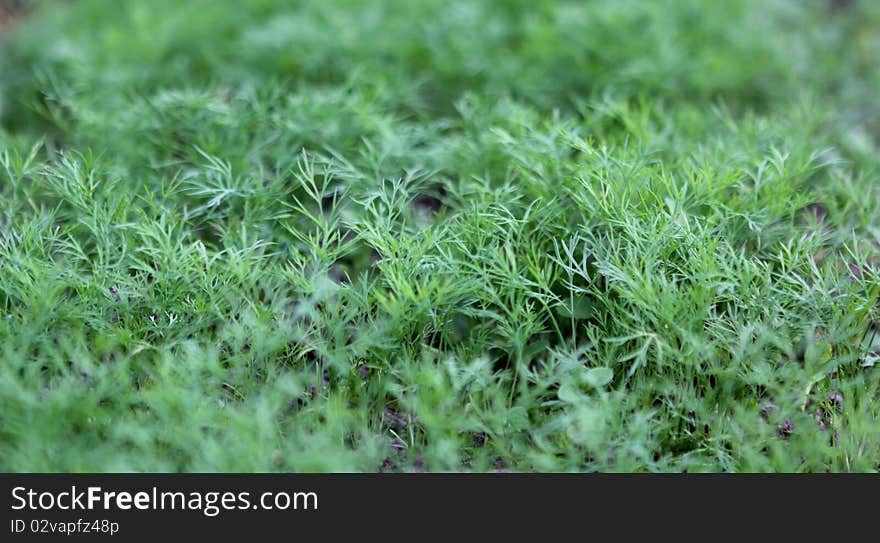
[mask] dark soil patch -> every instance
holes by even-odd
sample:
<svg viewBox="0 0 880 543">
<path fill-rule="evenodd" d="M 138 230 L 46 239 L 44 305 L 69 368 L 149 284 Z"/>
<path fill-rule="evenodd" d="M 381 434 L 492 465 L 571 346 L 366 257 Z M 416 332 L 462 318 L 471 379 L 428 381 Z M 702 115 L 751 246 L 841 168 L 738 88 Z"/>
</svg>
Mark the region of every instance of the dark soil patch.
<svg viewBox="0 0 880 543">
<path fill-rule="evenodd" d="M 0 0 L 0 33 L 11 31 L 17 23 L 31 11 L 31 7 L 30 3 L 24 0 Z"/>
</svg>

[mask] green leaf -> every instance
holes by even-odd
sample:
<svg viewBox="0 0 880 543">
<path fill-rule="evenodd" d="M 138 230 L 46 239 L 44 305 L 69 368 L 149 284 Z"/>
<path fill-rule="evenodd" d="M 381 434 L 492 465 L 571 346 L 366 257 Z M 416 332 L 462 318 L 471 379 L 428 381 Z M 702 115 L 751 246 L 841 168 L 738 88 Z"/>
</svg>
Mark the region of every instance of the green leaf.
<svg viewBox="0 0 880 543">
<path fill-rule="evenodd" d="M 583 396 L 576 386 L 570 383 L 564 383 L 558 388 L 557 395 L 560 400 L 571 403 L 577 403 Z"/>
<path fill-rule="evenodd" d="M 806 350 L 804 356 L 805 364 L 807 368 L 817 368 L 825 364 L 831 359 L 833 354 L 831 345 L 827 342 L 823 340 L 817 340 L 809 345 Z"/>
<path fill-rule="evenodd" d="M 595 316 L 596 312 L 595 302 L 591 298 L 585 297 L 578 297 L 573 299 L 573 304 L 569 301 L 561 302 L 556 308 L 559 315 L 565 318 L 572 318 L 579 320 L 589 319 Z"/>
<path fill-rule="evenodd" d="M 592 368 L 584 372 L 582 378 L 583 382 L 597 388 L 607 385 L 613 378 L 613 372 L 610 368 L 604 367 L 598 367 L 596 368 Z"/>
<path fill-rule="evenodd" d="M 526 409 L 520 406 L 514 406 L 508 410 L 506 421 L 508 426 L 515 430 L 523 430 L 529 428 L 530 422 Z"/>
</svg>

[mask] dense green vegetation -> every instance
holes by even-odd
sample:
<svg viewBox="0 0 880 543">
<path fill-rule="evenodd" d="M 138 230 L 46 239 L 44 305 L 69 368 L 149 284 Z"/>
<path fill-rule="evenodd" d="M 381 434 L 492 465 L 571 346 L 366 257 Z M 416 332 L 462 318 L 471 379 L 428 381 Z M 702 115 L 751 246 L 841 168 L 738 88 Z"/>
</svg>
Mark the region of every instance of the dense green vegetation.
<svg viewBox="0 0 880 543">
<path fill-rule="evenodd" d="M 0 468 L 6 471 L 447 471 L 851 471 L 877 470 L 880 459 L 880 333 L 880 198 L 877 184 L 880 161 L 880 3 L 786 0 L 686 1 L 278 1 L 43 1 L 0 33 Z"/>
</svg>

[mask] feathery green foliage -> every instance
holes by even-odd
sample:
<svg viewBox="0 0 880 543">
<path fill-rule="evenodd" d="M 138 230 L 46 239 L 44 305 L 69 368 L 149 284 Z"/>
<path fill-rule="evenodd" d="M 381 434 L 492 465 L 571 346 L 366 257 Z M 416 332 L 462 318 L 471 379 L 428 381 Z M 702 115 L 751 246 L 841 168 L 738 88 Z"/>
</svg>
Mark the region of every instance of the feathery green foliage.
<svg viewBox="0 0 880 543">
<path fill-rule="evenodd" d="M 456 1 L 81 1 L 36 3 L 34 13 L 0 38 L 0 468 L 7 471 L 489 471 L 871 471 L 880 462 L 880 336 L 880 199 L 878 188 L 880 8 L 865 0 L 832 11 L 826 1 Z"/>
</svg>

